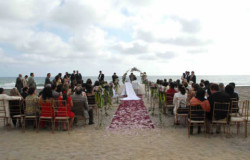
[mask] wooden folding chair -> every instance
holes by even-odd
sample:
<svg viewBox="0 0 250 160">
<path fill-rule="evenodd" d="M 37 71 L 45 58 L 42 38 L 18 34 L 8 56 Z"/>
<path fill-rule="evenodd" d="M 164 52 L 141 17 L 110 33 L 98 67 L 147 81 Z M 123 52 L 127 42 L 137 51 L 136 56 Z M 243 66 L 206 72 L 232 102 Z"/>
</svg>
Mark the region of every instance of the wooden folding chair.
<svg viewBox="0 0 250 160">
<path fill-rule="evenodd" d="M 245 119 L 245 137 L 249 136 L 248 135 L 248 126 L 250 123 L 250 113 L 249 115 L 250 107 L 250 101 L 248 100 L 246 101 L 244 102 L 246 102 L 244 112 L 243 110 L 243 114 Z"/>
<path fill-rule="evenodd" d="M 61 121 L 63 124 L 67 123 L 67 129 L 69 134 L 70 127 L 69 129 L 69 121 L 70 117 L 68 116 L 67 103 L 65 100 L 57 100 L 55 101 L 54 102 L 55 116 L 54 121 L 54 125 L 57 124 L 58 126 Z"/>
<path fill-rule="evenodd" d="M 8 119 L 8 117 L 6 115 L 6 111 L 5 104 L 4 100 L 0 100 L 0 121 L 4 121 L 3 122 L 4 127 L 6 127 Z"/>
<path fill-rule="evenodd" d="M 189 107 L 189 106 L 185 108 L 178 108 L 176 112 L 176 116 L 175 114 L 177 122 L 179 121 L 179 118 L 184 118 L 185 122 L 186 125 L 186 121 L 188 117 Z M 173 124 L 176 126 L 176 123 Z"/>
<path fill-rule="evenodd" d="M 41 110 L 39 118 L 38 129 L 37 131 L 39 132 L 39 127 L 40 129 L 41 122 L 50 122 L 51 124 L 51 129 L 53 134 L 54 132 L 54 119 L 55 115 L 54 108 L 54 100 L 41 100 L 43 101 L 39 104 L 41 109 Z"/>
<path fill-rule="evenodd" d="M 230 102 L 214 102 L 212 120 L 210 126 L 210 132 L 212 132 L 213 126 L 214 125 L 218 125 L 216 126 L 221 125 L 219 126 L 223 125 L 224 127 L 224 134 L 225 132 L 225 127 L 228 127 L 229 125 L 229 114 Z"/>
<path fill-rule="evenodd" d="M 84 121 L 84 125 L 88 124 L 87 123 L 87 119 L 84 114 L 84 104 L 85 106 L 84 102 L 85 104 L 84 100 L 73 100 L 73 106 L 71 110 L 75 115 L 76 118 L 77 116 L 77 120 L 82 120 Z"/>
<path fill-rule="evenodd" d="M 23 125 L 22 124 L 23 128 L 23 132 L 25 132 L 26 125 L 26 121 L 34 121 L 34 122 L 36 129 L 36 133 L 37 131 L 38 125 L 39 113 L 40 107 L 39 109 L 38 99 L 33 99 L 35 100 L 25 100 L 24 106 L 24 110 Z M 30 112 L 28 107 L 32 107 L 33 108 L 33 112 L 32 113 Z"/>
<path fill-rule="evenodd" d="M 12 122 L 16 122 L 17 123 L 13 125 L 15 126 L 16 124 L 16 128 L 18 123 L 20 127 L 21 125 L 22 127 L 22 120 L 24 116 L 23 111 L 23 100 L 10 100 L 9 103 L 9 108 L 10 114 L 12 121 Z"/>
<path fill-rule="evenodd" d="M 231 125 L 235 124 L 237 127 L 237 135 L 239 134 L 240 126 L 241 122 L 242 123 L 244 124 L 246 120 L 244 116 L 244 110 L 246 106 L 244 105 L 246 105 L 246 101 L 231 101 L 230 110 L 230 116 L 229 131 L 230 134 L 231 130 Z"/>
<path fill-rule="evenodd" d="M 166 101 L 166 102 L 163 109 L 163 112 L 166 113 L 166 110 L 170 110 L 172 114 L 173 112 L 174 107 L 173 100 L 174 94 L 172 93 L 167 93 L 165 94 L 166 98 L 165 97 Z"/>
<path fill-rule="evenodd" d="M 190 137 L 190 127 L 193 126 L 193 127 L 196 126 L 203 126 L 205 135 L 206 135 L 206 114 L 202 107 L 199 105 L 197 106 L 189 106 L 188 124 L 188 137 Z"/>
</svg>

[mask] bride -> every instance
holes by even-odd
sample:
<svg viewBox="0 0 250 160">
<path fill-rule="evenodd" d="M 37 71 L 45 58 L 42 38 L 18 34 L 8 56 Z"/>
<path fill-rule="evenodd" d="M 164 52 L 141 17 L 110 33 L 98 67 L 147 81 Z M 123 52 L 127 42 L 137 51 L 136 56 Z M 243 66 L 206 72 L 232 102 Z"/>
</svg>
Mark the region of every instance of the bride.
<svg viewBox="0 0 250 160">
<path fill-rule="evenodd" d="M 124 86 L 125 85 L 121 95 L 127 95 L 127 96 L 126 98 L 122 98 L 122 100 L 139 100 L 140 98 L 136 96 L 136 94 L 133 88 L 132 82 L 131 80 L 137 80 L 135 79 L 134 78 L 135 77 L 132 72 L 128 78 L 127 76 L 125 82 Z M 129 77 L 132 77 L 133 75 L 133 77 L 132 79 Z"/>
</svg>

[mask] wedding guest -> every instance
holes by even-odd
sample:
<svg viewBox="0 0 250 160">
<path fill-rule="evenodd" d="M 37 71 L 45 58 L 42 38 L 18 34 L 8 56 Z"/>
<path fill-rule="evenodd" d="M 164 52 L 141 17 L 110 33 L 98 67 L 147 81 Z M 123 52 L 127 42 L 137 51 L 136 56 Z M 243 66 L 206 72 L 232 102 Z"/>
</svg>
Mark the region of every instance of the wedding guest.
<svg viewBox="0 0 250 160">
<path fill-rule="evenodd" d="M 210 105 L 209 101 L 204 98 L 205 96 L 205 90 L 201 88 L 198 88 L 196 92 L 195 98 L 194 96 L 190 101 L 190 106 L 196 106 L 200 105 L 205 112 L 210 112 Z M 194 133 L 193 132 L 193 126 L 190 126 L 190 134 Z M 198 128 L 198 135 L 201 131 L 201 129 L 199 125 Z M 200 120 L 198 119 L 196 118 L 195 120 Z M 201 120 L 203 119 L 199 119 Z"/>
<path fill-rule="evenodd" d="M 235 83 L 234 82 L 230 82 L 229 85 L 233 86 L 234 89 L 235 89 Z M 234 93 L 238 94 L 235 90 L 234 90 Z M 239 98 L 239 95 L 238 96 Z"/>
<path fill-rule="evenodd" d="M 187 74 L 183 73 L 181 79 L 183 82 L 184 80 L 185 78 L 186 80 L 186 75 Z"/>
<path fill-rule="evenodd" d="M 99 74 L 98 79 L 101 84 L 104 82 L 104 75 L 101 70 L 100 72 L 99 70 Z"/>
<path fill-rule="evenodd" d="M 32 88 L 30 87 L 36 88 L 36 83 L 34 79 L 34 73 L 30 73 L 30 77 L 28 78 L 28 82 L 27 83 L 29 88 Z"/>
<path fill-rule="evenodd" d="M 42 94 L 39 99 L 39 101 L 38 101 L 41 107 L 41 109 L 40 118 L 41 116 L 44 117 L 49 117 L 54 116 L 53 99 L 51 87 L 45 87 L 43 90 Z M 41 127 L 45 127 L 45 122 L 41 122 L 40 125 Z"/>
<path fill-rule="evenodd" d="M 228 94 L 231 99 L 234 99 L 234 101 L 238 101 L 239 99 L 239 98 L 238 94 L 234 92 L 234 87 L 231 85 L 227 85 L 225 88 L 225 92 Z"/>
<path fill-rule="evenodd" d="M 186 89 L 181 85 L 179 85 L 178 88 L 178 92 L 174 94 L 173 102 L 174 106 L 174 112 L 173 110 L 175 117 L 175 124 L 178 124 L 178 119 L 177 121 L 176 115 L 178 108 L 186 108 L 186 98 L 187 100 Z"/>
<path fill-rule="evenodd" d="M 20 75 L 16 78 L 16 82 L 15 86 L 18 90 L 20 94 L 21 92 L 23 87 L 22 78 L 22 74 L 18 74 Z"/>
<path fill-rule="evenodd" d="M 195 76 L 194 71 L 192 71 L 190 77 L 190 81 L 193 81 L 191 82 L 196 83 L 196 74 Z"/>
<path fill-rule="evenodd" d="M 51 89 L 52 87 L 52 95 L 54 99 L 58 99 L 59 95 L 59 93 L 57 91 L 57 86 L 54 84 L 53 83 Z"/>
<path fill-rule="evenodd" d="M 53 83 L 57 86 L 61 84 L 62 84 L 61 81 L 60 76 L 58 75 L 56 76 L 55 77 L 53 81 Z"/>
<path fill-rule="evenodd" d="M 115 72 L 112 76 L 112 80 L 114 84 L 116 81 L 117 78 L 118 80 L 118 76 L 116 74 Z"/>
<path fill-rule="evenodd" d="M 17 119 L 13 117 L 16 115 L 19 115 L 23 113 L 23 109 L 21 105 L 20 104 L 20 100 L 11 100 L 10 102 L 9 100 L 9 105 L 10 117 L 12 118 L 12 122 L 15 127 L 16 125 Z M 22 97 L 18 90 L 16 89 L 18 88 L 14 88 L 10 90 L 10 96 L 20 97 L 18 98 L 22 99 Z M 21 124 L 21 122 L 18 123 Z M 16 111 L 21 111 L 19 112 Z"/>
<path fill-rule="evenodd" d="M 189 92 L 186 93 L 188 93 L 187 98 L 187 105 L 189 105 L 190 101 L 194 96 L 195 98 L 196 92 L 200 87 L 198 84 L 194 83 L 193 82 L 191 89 L 190 88 Z"/>
<path fill-rule="evenodd" d="M 24 75 L 26 76 L 22 79 L 23 87 L 28 87 L 28 85 L 27 82 L 28 84 L 27 78 L 28 80 L 28 75 Z"/>
<path fill-rule="evenodd" d="M 10 96 L 4 93 L 4 89 L 2 88 L 0 88 L 0 100 L 3 100 L 4 101 L 6 114 L 7 120 L 7 125 L 8 127 L 11 123 L 11 119 L 10 116 L 11 118 L 10 114 L 9 101 L 14 100 L 21 100 L 21 96 Z"/>
<path fill-rule="evenodd" d="M 23 90 L 23 91 L 21 95 L 23 98 L 24 100 L 28 95 L 28 87 L 24 87 Z"/>
<path fill-rule="evenodd" d="M 191 72 L 187 71 L 186 78 L 186 79 L 189 84 L 190 78 L 190 73 Z"/>
<path fill-rule="evenodd" d="M 207 117 L 210 122 L 212 121 L 214 106 L 214 102 L 228 102 L 229 104 L 230 100 L 230 99 L 229 95 L 224 92 L 220 92 L 219 89 L 219 88 L 218 84 L 211 84 L 210 89 L 211 94 L 208 98 L 211 108 L 210 112 L 208 113 Z M 217 111 L 219 112 L 214 114 L 217 116 L 215 118 L 218 120 L 226 118 L 226 113 L 222 112 Z M 216 132 L 219 133 L 220 131 L 220 126 L 219 126 L 216 128 Z"/>
<path fill-rule="evenodd" d="M 70 130 L 74 121 L 75 114 L 71 111 L 71 107 L 73 107 L 73 102 L 69 94 L 67 89 L 63 88 L 62 92 L 62 96 L 59 96 L 58 101 L 59 99 L 59 103 L 58 112 L 57 116 L 61 116 L 59 117 L 65 116 L 70 118 L 69 128 Z M 67 113 L 65 114 L 61 111 L 65 111 L 67 108 Z"/>
<path fill-rule="evenodd" d="M 163 84 L 163 86 L 167 87 L 168 85 L 167 79 L 164 79 Z"/>
<path fill-rule="evenodd" d="M 224 84 L 223 83 L 219 83 L 219 91 L 224 92 L 225 90 Z"/>
<path fill-rule="evenodd" d="M 79 73 L 78 69 L 76 72 L 76 76 L 75 74 L 76 78 L 77 84 L 81 84 L 82 82 L 82 77 L 81 73 Z"/>
<path fill-rule="evenodd" d="M 50 79 L 51 75 L 50 73 L 47 73 L 47 77 L 46 77 L 44 86 L 46 86 L 48 84 L 52 85 L 52 83 Z"/>
<path fill-rule="evenodd" d="M 74 93 L 71 97 L 74 105 L 74 106 L 71 111 L 75 113 L 75 115 L 80 114 L 82 116 L 83 116 L 88 119 L 89 117 L 89 125 L 94 124 L 93 117 L 93 109 L 88 107 L 87 98 L 85 94 L 83 94 L 82 89 L 82 88 L 82 87 L 80 86 L 76 87 L 75 95 Z M 88 114 L 85 113 L 87 112 Z"/>
<path fill-rule="evenodd" d="M 173 99 L 174 95 L 177 91 L 175 89 L 175 84 L 174 83 L 170 83 L 169 87 L 170 85 L 170 88 L 165 92 L 166 98 L 167 105 L 168 104 L 172 104 L 173 103 Z M 163 113 L 166 113 L 166 107 L 163 108 Z"/>
</svg>

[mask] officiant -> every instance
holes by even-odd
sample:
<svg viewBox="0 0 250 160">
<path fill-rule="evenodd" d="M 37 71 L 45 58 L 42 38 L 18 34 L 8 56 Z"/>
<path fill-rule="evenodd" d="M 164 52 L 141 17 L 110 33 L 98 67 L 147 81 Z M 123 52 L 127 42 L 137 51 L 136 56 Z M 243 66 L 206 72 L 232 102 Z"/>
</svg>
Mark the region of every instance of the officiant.
<svg viewBox="0 0 250 160">
<path fill-rule="evenodd" d="M 131 82 L 137 80 L 136 76 L 132 73 L 131 73 L 129 77 Z"/>
</svg>

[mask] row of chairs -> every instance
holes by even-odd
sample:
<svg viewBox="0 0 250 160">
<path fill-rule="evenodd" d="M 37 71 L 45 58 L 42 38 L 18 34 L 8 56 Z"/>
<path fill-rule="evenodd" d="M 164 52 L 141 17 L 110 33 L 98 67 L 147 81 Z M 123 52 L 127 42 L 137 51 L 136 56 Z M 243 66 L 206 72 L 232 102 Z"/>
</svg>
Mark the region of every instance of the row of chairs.
<svg viewBox="0 0 250 160">
<path fill-rule="evenodd" d="M 9 101 L 9 110 L 10 115 L 7 115 L 8 111 L 6 111 L 6 105 L 4 100 L 0 100 L 0 121 L 3 121 L 3 125 L 5 126 L 10 122 L 10 118 L 14 123 L 14 125 L 20 124 L 18 125 L 22 127 L 23 132 L 25 132 L 26 125 L 26 121 L 34 121 L 34 124 L 37 132 L 39 132 L 39 129 L 40 123 L 50 122 L 51 123 L 51 127 L 52 133 L 54 133 L 55 125 L 60 123 L 58 122 L 62 122 L 67 124 L 67 128 L 69 132 L 69 118 L 67 115 L 67 108 L 65 104 L 64 108 L 59 108 L 63 106 L 58 104 L 63 103 L 66 101 L 62 101 L 54 100 L 48 101 L 42 104 L 39 104 L 37 99 L 36 101 L 32 100 L 21 100 Z M 97 113 L 97 108 L 96 106 L 94 97 L 88 97 L 89 108 L 90 107 L 92 107 L 96 112 Z M 35 109 L 38 111 L 31 115 L 27 113 L 26 106 L 27 105 L 33 105 Z M 78 108 L 78 109 L 74 108 L 76 111 L 78 115 L 82 115 L 83 119 L 86 125 L 86 119 L 83 114 L 83 110 L 82 109 L 82 113 L 79 113 L 79 109 L 81 111 L 82 108 Z M 73 101 L 74 106 L 80 106 L 84 103 L 81 101 Z M 77 103 L 81 104 L 77 105 Z M 42 105 L 43 107 L 40 106 Z"/>
<path fill-rule="evenodd" d="M 247 137 L 247 126 L 248 126 L 250 122 L 249 105 L 249 101 L 237 101 L 236 99 L 232 98 L 230 103 L 227 103 L 215 102 L 213 108 L 214 108 L 213 113 L 212 120 L 210 126 L 210 130 L 212 133 L 213 126 L 218 125 L 223 125 L 223 126 L 228 128 L 228 133 L 230 133 L 231 125 L 236 125 L 237 127 L 237 134 L 239 134 L 239 132 L 241 124 L 244 124 L 245 132 L 245 137 Z M 207 126 L 206 115 L 207 115 L 203 109 L 199 106 L 187 106 L 187 108 L 179 108 L 176 112 L 176 118 L 177 120 L 182 117 L 187 120 L 188 124 L 188 134 L 190 137 L 190 127 L 193 126 L 202 126 L 204 127 L 204 131 L 206 134 L 206 124 Z M 166 102 L 164 107 L 167 109 L 173 110 L 174 106 L 173 101 L 173 94 L 166 94 Z M 225 118 L 220 120 L 216 120 L 218 119 L 220 115 L 222 115 L 227 118 Z"/>
</svg>

